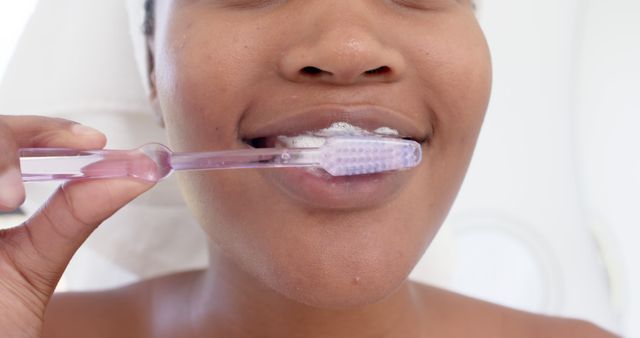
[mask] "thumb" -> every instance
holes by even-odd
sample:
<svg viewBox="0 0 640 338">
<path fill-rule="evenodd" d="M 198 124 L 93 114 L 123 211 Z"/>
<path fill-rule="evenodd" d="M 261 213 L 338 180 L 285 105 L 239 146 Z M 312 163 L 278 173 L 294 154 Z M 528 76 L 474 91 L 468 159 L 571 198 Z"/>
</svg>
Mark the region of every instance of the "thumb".
<svg viewBox="0 0 640 338">
<path fill-rule="evenodd" d="M 36 289 L 37 293 L 46 298 L 45 302 L 52 293 L 59 279 L 73 255 L 98 225 L 136 197 L 152 187 L 150 182 L 126 179 L 110 179 L 108 180 L 93 180 L 69 182 L 61 186 L 41 209 L 21 227 L 17 228 L 11 236 L 12 249 L 9 253 L 24 278 Z"/>
</svg>

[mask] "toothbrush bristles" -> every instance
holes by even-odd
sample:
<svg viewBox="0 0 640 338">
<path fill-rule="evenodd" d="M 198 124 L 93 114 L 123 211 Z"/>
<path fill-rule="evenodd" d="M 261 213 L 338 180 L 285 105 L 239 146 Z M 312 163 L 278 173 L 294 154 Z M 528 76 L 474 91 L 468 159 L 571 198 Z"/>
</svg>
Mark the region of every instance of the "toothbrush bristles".
<svg viewBox="0 0 640 338">
<path fill-rule="evenodd" d="M 409 169 L 418 165 L 421 160 L 421 148 L 419 143 L 409 140 L 374 137 L 343 137 L 328 139 L 322 150 L 321 167 L 333 176 L 347 176 L 371 174 L 388 171 Z"/>
</svg>

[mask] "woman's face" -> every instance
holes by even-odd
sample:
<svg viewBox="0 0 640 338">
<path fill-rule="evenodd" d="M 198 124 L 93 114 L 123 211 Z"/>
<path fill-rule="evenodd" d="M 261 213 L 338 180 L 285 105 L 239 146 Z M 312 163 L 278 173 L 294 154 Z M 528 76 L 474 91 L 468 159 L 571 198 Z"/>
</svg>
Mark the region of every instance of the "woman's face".
<svg viewBox="0 0 640 338">
<path fill-rule="evenodd" d="M 152 76 L 156 93 L 154 98 L 164 118 L 171 145 L 176 151 L 196 151 L 238 149 L 268 145 L 276 135 L 294 135 L 327 127 L 334 122 L 346 122 L 370 130 L 386 126 L 422 143 L 424 161 L 414 170 L 378 175 L 333 179 L 298 169 L 254 169 L 182 173 L 179 177 L 187 201 L 215 246 L 253 277 L 291 299 L 319 307 L 344 307 L 370 303 L 382 299 L 400 286 L 428 246 L 443 221 L 459 189 L 470 160 L 488 102 L 491 82 L 490 55 L 470 3 L 464 1 L 442 0 L 158 0 L 156 30 L 151 46 L 155 67 Z"/>
</svg>

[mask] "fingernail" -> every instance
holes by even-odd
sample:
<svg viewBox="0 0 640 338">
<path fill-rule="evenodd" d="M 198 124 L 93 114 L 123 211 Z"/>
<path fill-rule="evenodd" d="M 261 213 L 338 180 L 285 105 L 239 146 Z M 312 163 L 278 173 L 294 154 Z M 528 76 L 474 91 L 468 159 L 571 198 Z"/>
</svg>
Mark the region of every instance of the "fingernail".
<svg viewBox="0 0 640 338">
<path fill-rule="evenodd" d="M 12 209 L 18 208 L 24 199 L 25 193 L 21 175 L 17 168 L 13 167 L 1 173 L 0 174 L 0 205 Z"/>
<path fill-rule="evenodd" d="M 98 135 L 102 134 L 101 132 L 93 128 L 80 124 L 74 124 L 71 129 L 74 134 L 79 135 Z"/>
</svg>

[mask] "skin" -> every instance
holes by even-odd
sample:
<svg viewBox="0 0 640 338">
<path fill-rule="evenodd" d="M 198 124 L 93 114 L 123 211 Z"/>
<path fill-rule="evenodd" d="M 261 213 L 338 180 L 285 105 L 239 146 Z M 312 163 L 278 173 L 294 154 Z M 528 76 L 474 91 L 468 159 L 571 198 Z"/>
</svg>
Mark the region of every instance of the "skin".
<svg viewBox="0 0 640 338">
<path fill-rule="evenodd" d="M 430 143 L 423 146 L 427 160 L 414 172 L 407 187 L 387 203 L 370 208 L 337 212 L 302 204 L 276 189 L 265 177 L 263 170 L 190 173 L 179 176 L 186 200 L 211 240 L 211 256 L 215 263 L 223 255 L 253 278 L 292 300 L 317 307 L 340 308 L 370 304 L 386 297 L 399 287 L 423 253 L 442 223 L 457 193 L 470 160 L 488 102 L 491 79 L 491 70 L 488 50 L 470 5 L 453 1 L 420 2 L 425 8 L 412 8 L 395 2 L 375 1 L 324 1 L 268 1 L 267 5 L 250 7 L 258 1 L 160 1 L 157 5 L 156 35 L 150 42 L 155 62 L 154 83 L 156 105 L 164 120 L 172 148 L 180 150 L 232 149 L 243 147 L 242 132 L 282 114 L 329 103 L 349 106 L 364 104 L 383 106 L 399 111 L 429 133 Z M 312 65 L 325 73 L 315 76 L 307 75 L 301 70 Z M 389 73 L 365 76 L 365 71 L 388 66 Z"/>
<path fill-rule="evenodd" d="M 124 288 L 104 292 L 57 295 L 48 305 L 43 329 L 46 337 L 518 337 L 609 337 L 613 336 L 584 322 L 537 316 L 482 302 L 407 280 L 407 276 L 431 242 L 451 207 L 468 167 L 489 101 L 491 82 L 491 63 L 488 47 L 475 18 L 472 5 L 465 1 L 290 0 L 284 1 L 211 0 L 161 0 L 157 3 L 155 33 L 149 39 L 152 102 L 164 121 L 171 147 L 178 152 L 246 148 L 242 133 L 290 112 L 321 105 L 377 105 L 398 111 L 427 133 L 422 164 L 411 172 L 408 183 L 385 202 L 363 208 L 332 209 L 304 203 L 278 189 L 263 170 L 192 172 L 178 175 L 186 201 L 209 237 L 210 268 L 153 279 Z M 46 303 L 53 288 L 47 288 L 42 302 Z M 306 67 L 314 67 L 320 71 L 310 75 Z M 385 72 L 368 72 L 385 66 Z"/>
</svg>

